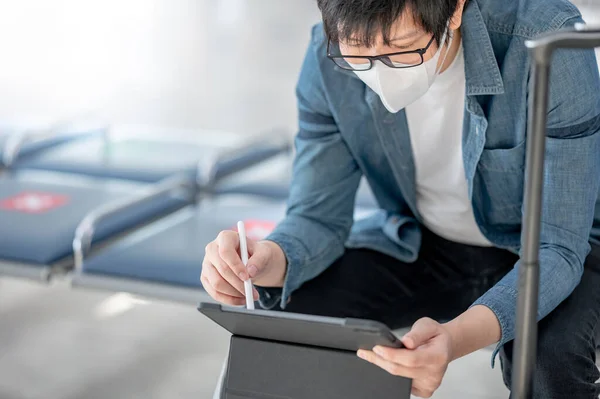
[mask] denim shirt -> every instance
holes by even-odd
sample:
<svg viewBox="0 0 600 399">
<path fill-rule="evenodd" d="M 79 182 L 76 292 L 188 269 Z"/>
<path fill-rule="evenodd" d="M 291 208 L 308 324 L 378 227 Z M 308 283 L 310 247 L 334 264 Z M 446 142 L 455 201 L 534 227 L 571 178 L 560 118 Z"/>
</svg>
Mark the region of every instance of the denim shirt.
<svg viewBox="0 0 600 399">
<path fill-rule="evenodd" d="M 326 38 L 320 23 L 314 27 L 297 86 L 299 130 L 295 140 L 296 152 L 287 216 L 268 238 L 280 245 L 287 257 L 287 275 L 282 289 L 261 289 L 261 303 L 267 308 L 279 303 L 283 308 L 295 289 L 322 272 L 349 248 L 367 248 L 382 252 L 404 262 L 414 262 L 417 258 L 421 238 L 419 224 L 421 219 L 416 204 L 415 168 L 406 117 L 403 110 L 395 114 L 387 111 L 376 94 L 351 72 L 340 69 L 326 57 Z M 461 29 L 465 59 L 466 95 L 464 110 L 463 149 L 464 168 L 476 221 L 483 235 L 496 246 L 519 253 L 524 189 L 525 147 L 529 95 L 530 61 L 524 42 L 545 32 L 556 31 L 582 21 L 579 11 L 567 0 L 471 0 L 465 10 Z M 593 50 L 561 50 L 554 55 L 551 67 L 551 83 L 548 113 L 540 260 L 540 282 L 538 319 L 545 317 L 573 291 L 581 279 L 584 261 L 590 249 L 589 239 L 595 212 L 597 229 L 600 224 L 600 80 Z M 514 269 L 475 302 L 491 309 L 500 321 L 502 336 L 499 346 L 514 338 L 518 261 Z M 367 179 L 381 209 L 375 215 L 362 220 L 353 221 L 354 199 L 362 175 Z"/>
</svg>

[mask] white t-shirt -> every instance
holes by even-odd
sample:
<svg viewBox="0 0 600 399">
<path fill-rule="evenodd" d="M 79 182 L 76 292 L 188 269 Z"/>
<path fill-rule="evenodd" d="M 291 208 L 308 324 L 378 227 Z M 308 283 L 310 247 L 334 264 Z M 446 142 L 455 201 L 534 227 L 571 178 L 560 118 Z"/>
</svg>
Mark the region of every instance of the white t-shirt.
<svg viewBox="0 0 600 399">
<path fill-rule="evenodd" d="M 479 246 L 491 246 L 490 242 L 484 237 L 476 223 L 471 202 L 468 193 L 468 187 L 464 168 L 462 150 L 462 139 L 466 82 L 465 77 L 463 48 L 462 43 L 454 61 L 444 72 L 439 75 L 425 95 L 406 107 L 406 111 L 416 171 L 417 206 L 426 227 L 440 236 L 452 241 Z"/>
</svg>

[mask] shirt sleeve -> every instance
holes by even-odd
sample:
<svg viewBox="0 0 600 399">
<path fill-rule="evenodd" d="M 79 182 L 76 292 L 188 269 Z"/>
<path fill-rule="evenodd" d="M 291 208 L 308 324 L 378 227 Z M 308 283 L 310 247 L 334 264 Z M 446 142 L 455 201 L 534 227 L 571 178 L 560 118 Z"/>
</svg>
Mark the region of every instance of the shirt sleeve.
<svg viewBox="0 0 600 399">
<path fill-rule="evenodd" d="M 589 240 L 600 183 L 600 80 L 598 74 L 598 66 L 593 50 L 560 50 L 555 53 L 551 64 L 550 85 L 543 194 L 543 207 L 539 259 L 540 264 L 539 297 L 537 317 L 538 321 L 545 317 L 570 295 L 580 281 L 586 256 L 590 250 Z M 492 367 L 496 355 L 501 346 L 515 337 L 516 305 L 520 260 L 513 269 L 500 281 L 472 305 L 485 305 L 494 312 L 500 322 L 502 337 L 492 357 Z M 569 24 L 582 21 L 578 17 Z"/>
</svg>

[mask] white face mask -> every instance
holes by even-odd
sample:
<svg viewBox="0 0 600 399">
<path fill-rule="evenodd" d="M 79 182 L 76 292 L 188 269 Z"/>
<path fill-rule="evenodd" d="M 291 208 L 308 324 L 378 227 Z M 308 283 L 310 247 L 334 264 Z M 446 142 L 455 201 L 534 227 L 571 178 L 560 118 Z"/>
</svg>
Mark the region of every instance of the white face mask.
<svg viewBox="0 0 600 399">
<path fill-rule="evenodd" d="M 364 71 L 354 71 L 357 76 L 376 93 L 378 94 L 383 104 L 389 112 L 395 113 L 412 103 L 425 94 L 434 82 L 439 71 L 437 67 L 442 47 L 441 45 L 434 56 L 429 60 L 418 66 L 404 69 L 388 67 L 379 60 L 375 60 L 371 69 Z M 451 48 L 453 38 L 451 34 L 447 49 Z M 445 42 L 448 31 L 442 37 L 441 43 Z M 448 54 L 447 50 L 443 60 L 440 65 L 444 64 Z"/>
</svg>

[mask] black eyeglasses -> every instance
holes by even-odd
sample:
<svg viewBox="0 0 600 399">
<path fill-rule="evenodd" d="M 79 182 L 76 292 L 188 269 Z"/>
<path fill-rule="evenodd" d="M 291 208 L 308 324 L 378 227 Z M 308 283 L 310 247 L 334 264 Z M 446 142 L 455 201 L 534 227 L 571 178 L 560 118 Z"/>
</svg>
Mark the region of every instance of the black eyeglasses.
<svg viewBox="0 0 600 399">
<path fill-rule="evenodd" d="M 435 40 L 433 36 L 426 47 L 416 50 L 392 53 L 372 56 L 332 55 L 330 51 L 330 41 L 327 45 L 327 57 L 331 59 L 338 66 L 343 69 L 354 71 L 365 71 L 371 69 L 375 60 L 379 60 L 387 66 L 393 68 L 409 68 L 421 65 L 424 61 L 424 55 Z"/>
</svg>

